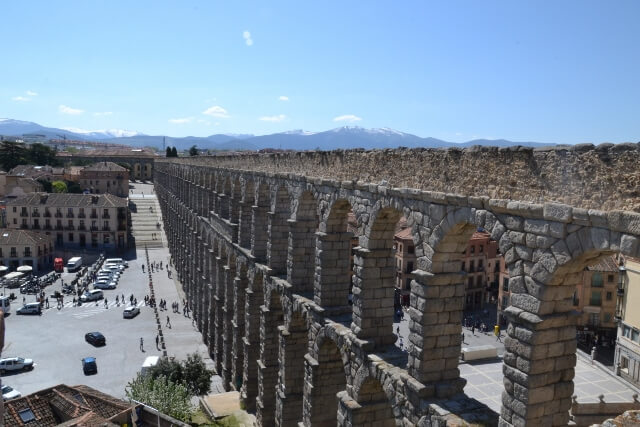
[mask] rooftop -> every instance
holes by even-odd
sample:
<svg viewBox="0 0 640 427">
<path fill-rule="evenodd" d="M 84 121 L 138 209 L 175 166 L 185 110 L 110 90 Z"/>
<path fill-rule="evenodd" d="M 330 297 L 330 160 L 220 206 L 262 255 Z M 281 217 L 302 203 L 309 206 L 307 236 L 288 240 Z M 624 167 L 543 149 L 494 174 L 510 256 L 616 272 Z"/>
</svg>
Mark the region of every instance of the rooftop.
<svg viewBox="0 0 640 427">
<path fill-rule="evenodd" d="M 32 206 L 55 207 L 94 207 L 98 208 L 123 207 L 127 207 L 127 199 L 115 196 L 111 194 L 79 194 L 57 193 L 35 193 L 6 202 L 6 206 Z"/>
<path fill-rule="evenodd" d="M 98 162 L 88 166 L 83 169 L 83 171 L 104 171 L 123 172 L 127 171 L 127 169 L 117 164 L 112 162 L 105 161 L 103 162 Z"/>
<path fill-rule="evenodd" d="M 101 149 L 99 150 L 85 150 L 74 153 L 66 152 L 61 152 L 57 153 L 57 156 L 62 157 L 131 157 L 149 157 L 156 158 L 158 155 L 151 151 L 147 151 L 142 149 Z"/>
<path fill-rule="evenodd" d="M 591 271 L 606 272 L 618 272 L 618 264 L 616 260 L 614 255 L 601 259 L 598 263 L 588 266 L 587 270 Z"/>
<path fill-rule="evenodd" d="M 20 176 L 37 179 L 37 178 L 48 175 L 62 175 L 64 172 L 64 168 L 58 167 L 54 167 L 47 165 L 42 166 L 32 165 L 18 165 L 9 171 L 7 175 Z"/>
<path fill-rule="evenodd" d="M 50 236 L 47 237 L 37 232 L 27 230 L 11 229 L 0 229 L 0 246 L 21 245 L 28 245 L 33 244 L 37 245 L 50 243 L 54 239 Z"/>
</svg>

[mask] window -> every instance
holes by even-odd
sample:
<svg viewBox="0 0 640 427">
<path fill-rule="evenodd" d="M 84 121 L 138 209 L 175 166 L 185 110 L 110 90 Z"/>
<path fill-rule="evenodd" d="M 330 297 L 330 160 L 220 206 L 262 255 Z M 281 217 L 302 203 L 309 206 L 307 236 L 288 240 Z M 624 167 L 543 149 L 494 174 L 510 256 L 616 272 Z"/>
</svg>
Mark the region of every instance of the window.
<svg viewBox="0 0 640 427">
<path fill-rule="evenodd" d="M 470 246 L 470 253 L 473 254 L 475 253 L 475 246 Z"/>
<path fill-rule="evenodd" d="M 35 416 L 33 412 L 30 408 L 19 410 L 18 413 L 23 423 L 28 423 L 28 422 L 36 420 Z"/>
<path fill-rule="evenodd" d="M 594 287 L 603 287 L 603 277 L 601 272 L 593 272 L 591 280 L 591 286 Z"/>
<path fill-rule="evenodd" d="M 13 224 L 16 225 L 17 225 L 17 219 L 15 218 L 13 218 Z"/>
<path fill-rule="evenodd" d="M 469 271 L 472 272 L 476 271 L 475 270 L 475 262 L 476 261 L 472 260 L 470 262 L 470 267 Z"/>
<path fill-rule="evenodd" d="M 109 229 L 109 221 L 105 220 L 103 226 L 105 230 L 108 229 Z"/>
<path fill-rule="evenodd" d="M 620 365 L 621 369 L 624 373 L 628 374 L 628 370 L 629 362 L 628 358 L 621 356 L 620 361 Z"/>
<path fill-rule="evenodd" d="M 468 288 L 472 288 L 473 286 L 473 277 L 469 277 L 468 280 Z"/>
<path fill-rule="evenodd" d="M 612 299 L 612 292 L 606 292 L 606 299 L 607 301 L 611 301 Z"/>
<path fill-rule="evenodd" d="M 12 257 L 16 257 L 17 255 L 16 247 L 11 247 L 10 252 L 10 256 Z"/>
<path fill-rule="evenodd" d="M 601 292 L 599 291 L 592 291 L 589 305 L 594 306 L 601 306 Z"/>
<path fill-rule="evenodd" d="M 483 245 L 480 245 L 479 248 L 479 253 L 483 253 L 483 247 L 484 249 Z"/>
<path fill-rule="evenodd" d="M 108 234 L 105 234 L 103 240 L 104 244 L 108 244 L 110 243 L 110 239 Z"/>
<path fill-rule="evenodd" d="M 25 247 L 24 252 L 24 256 L 27 257 L 31 257 L 31 248 L 29 247 Z"/>
<path fill-rule="evenodd" d="M 14 206 L 13 208 L 13 212 L 16 213 L 17 211 L 17 207 Z"/>
<path fill-rule="evenodd" d="M 589 324 L 593 326 L 598 326 L 599 324 L 599 313 L 590 313 L 589 316 Z"/>
<path fill-rule="evenodd" d="M 414 254 L 415 250 L 415 249 L 413 245 L 409 245 L 407 249 L 409 254 Z"/>
<path fill-rule="evenodd" d="M 478 268 L 480 272 L 483 266 L 483 261 L 484 260 L 480 259 L 478 261 Z"/>
<path fill-rule="evenodd" d="M 482 285 L 482 276 L 477 276 L 476 279 L 476 285 L 477 287 L 481 287 Z"/>
<path fill-rule="evenodd" d="M 411 288 L 411 279 L 409 278 L 407 278 L 405 282 L 405 289 L 410 290 Z"/>
<path fill-rule="evenodd" d="M 627 338 L 630 338 L 631 334 L 631 329 L 629 326 L 625 325 L 623 325 L 623 330 L 622 335 Z"/>
<path fill-rule="evenodd" d="M 69 242 L 73 242 L 74 240 L 74 233 L 69 233 L 68 236 L 68 240 Z"/>
<path fill-rule="evenodd" d="M 461 270 L 464 271 L 465 271 L 466 265 L 465 261 L 462 261 L 461 266 Z"/>
<path fill-rule="evenodd" d="M 509 278 L 505 277 L 503 277 L 503 283 L 502 285 L 503 291 L 508 292 L 509 290 Z"/>
<path fill-rule="evenodd" d="M 68 227 L 73 227 L 73 220 L 69 219 L 68 222 Z"/>
<path fill-rule="evenodd" d="M 607 323 L 611 322 L 611 319 L 612 317 L 610 313 L 605 313 L 604 320 L 605 323 Z"/>
<path fill-rule="evenodd" d="M 609 274 L 608 277 L 608 279 L 607 279 L 609 283 L 615 282 L 614 281 L 614 276 L 613 274 Z"/>
<path fill-rule="evenodd" d="M 638 338 L 640 335 L 640 331 L 634 328 L 631 333 L 631 338 L 634 342 L 638 342 Z"/>
<path fill-rule="evenodd" d="M 579 304 L 579 300 L 577 291 L 574 291 L 573 298 L 573 304 L 574 306 L 578 306 Z"/>
<path fill-rule="evenodd" d="M 399 246 L 399 252 L 402 252 L 403 251 L 403 247 L 401 243 Z"/>
<path fill-rule="evenodd" d="M 503 296 L 502 299 L 502 308 L 504 309 L 508 307 L 509 303 L 509 297 L 505 296 Z"/>
<path fill-rule="evenodd" d="M 413 262 L 408 262 L 407 264 L 407 268 L 406 272 L 409 273 L 411 273 L 412 272 L 414 268 L 413 267 Z"/>
</svg>

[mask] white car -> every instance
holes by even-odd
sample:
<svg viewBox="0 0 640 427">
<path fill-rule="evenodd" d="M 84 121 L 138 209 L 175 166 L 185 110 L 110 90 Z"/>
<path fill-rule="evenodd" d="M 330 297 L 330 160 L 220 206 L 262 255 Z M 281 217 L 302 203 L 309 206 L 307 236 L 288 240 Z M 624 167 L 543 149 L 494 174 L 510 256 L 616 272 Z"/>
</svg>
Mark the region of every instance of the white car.
<svg viewBox="0 0 640 427">
<path fill-rule="evenodd" d="M 0 373 L 12 371 L 30 370 L 33 369 L 33 360 L 19 357 L 14 357 L 12 358 L 8 358 L 0 359 Z"/>
<path fill-rule="evenodd" d="M 140 311 L 139 307 L 135 306 L 133 306 L 126 308 L 123 312 L 123 318 L 133 318 L 138 315 Z"/>
<path fill-rule="evenodd" d="M 113 277 L 120 277 L 121 275 L 121 273 L 117 271 L 109 270 L 100 270 L 98 273 L 98 275 L 109 275 Z"/>
<path fill-rule="evenodd" d="M 103 292 L 100 290 L 93 289 L 95 290 L 88 291 L 83 294 L 79 299 L 83 302 L 92 301 L 96 301 L 102 299 L 104 296 Z"/>
<path fill-rule="evenodd" d="M 117 283 L 113 281 L 103 280 L 99 280 L 93 283 L 94 290 L 95 289 L 114 289 L 117 287 Z"/>
<path fill-rule="evenodd" d="M 18 398 L 22 396 L 20 392 L 7 385 L 3 385 L 1 390 L 3 399 L 5 401 Z"/>
</svg>

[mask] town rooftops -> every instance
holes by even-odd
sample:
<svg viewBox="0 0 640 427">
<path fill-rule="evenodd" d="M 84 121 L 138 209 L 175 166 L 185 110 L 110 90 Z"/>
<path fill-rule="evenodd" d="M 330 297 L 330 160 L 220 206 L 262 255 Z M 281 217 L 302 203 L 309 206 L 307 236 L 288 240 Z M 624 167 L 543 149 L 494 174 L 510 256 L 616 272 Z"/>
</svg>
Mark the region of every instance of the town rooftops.
<svg viewBox="0 0 640 427">
<path fill-rule="evenodd" d="M 589 266 L 586 268 L 590 271 L 607 272 L 618 272 L 618 265 L 614 255 L 608 256 L 602 259 L 597 263 Z"/>
<path fill-rule="evenodd" d="M 96 171 L 100 171 L 123 172 L 127 171 L 127 169 L 115 163 L 106 161 L 104 162 L 98 162 L 88 166 L 83 169 L 83 171 L 93 172 Z"/>
<path fill-rule="evenodd" d="M 396 233 L 394 237 L 401 240 L 409 240 L 413 241 L 413 238 L 412 231 L 411 227 L 407 227 Z"/>
<path fill-rule="evenodd" d="M 41 234 L 33 231 L 14 229 L 0 229 L 0 246 L 21 245 L 37 245 L 50 243 L 52 236 L 48 238 Z"/>
<path fill-rule="evenodd" d="M 159 156 L 153 152 L 142 149 L 101 149 L 99 150 L 82 150 L 74 153 L 62 152 L 57 153 L 56 156 L 65 157 L 136 157 L 147 157 L 154 158 Z"/>
<path fill-rule="evenodd" d="M 62 384 L 39 391 L 17 399 L 5 402 L 3 419 L 6 426 L 54 426 L 63 425 L 67 426 L 92 425 L 108 426 L 119 425 L 111 422 L 110 420 L 126 411 L 131 410 L 134 405 L 118 399 L 87 386 L 69 386 Z"/>
<path fill-rule="evenodd" d="M 64 171 L 64 168 L 58 167 L 54 167 L 46 165 L 42 166 L 30 165 L 18 165 L 9 171 L 8 175 L 13 176 L 19 176 L 36 179 L 43 176 L 52 175 L 63 175 Z"/>
<path fill-rule="evenodd" d="M 5 206 L 60 207 L 64 208 L 69 207 L 94 207 L 98 208 L 123 207 L 127 207 L 127 199 L 115 196 L 107 193 L 103 194 L 80 194 L 58 193 L 34 193 L 29 195 L 12 200 L 7 202 Z"/>
</svg>

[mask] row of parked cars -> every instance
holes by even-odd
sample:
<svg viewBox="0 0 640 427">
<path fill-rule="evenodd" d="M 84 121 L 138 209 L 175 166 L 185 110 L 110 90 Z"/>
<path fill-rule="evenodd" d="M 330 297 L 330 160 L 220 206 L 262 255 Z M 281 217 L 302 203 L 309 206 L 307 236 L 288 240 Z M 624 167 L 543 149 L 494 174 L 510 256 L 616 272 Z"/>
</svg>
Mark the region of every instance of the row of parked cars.
<svg viewBox="0 0 640 427">
<path fill-rule="evenodd" d="M 107 259 L 100 270 L 97 272 L 96 279 L 93 284 L 94 289 L 86 292 L 80 298 L 81 302 L 96 301 L 102 299 L 104 296 L 102 290 L 116 289 L 120 277 L 124 271 L 128 266 L 127 262 L 119 258 L 112 259 Z"/>
</svg>

